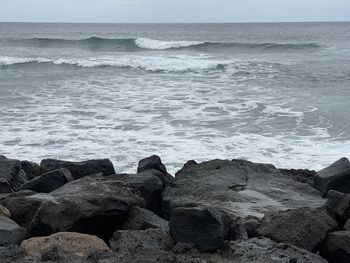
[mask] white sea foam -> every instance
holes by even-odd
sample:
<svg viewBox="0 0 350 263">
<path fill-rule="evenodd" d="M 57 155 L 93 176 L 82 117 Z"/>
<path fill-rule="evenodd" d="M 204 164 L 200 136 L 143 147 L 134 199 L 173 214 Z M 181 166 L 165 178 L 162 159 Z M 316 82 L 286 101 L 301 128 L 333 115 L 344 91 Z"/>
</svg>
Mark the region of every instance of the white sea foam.
<svg viewBox="0 0 350 263">
<path fill-rule="evenodd" d="M 138 38 L 135 40 L 135 44 L 141 48 L 147 49 L 160 50 L 170 49 L 186 47 L 200 45 L 200 44 L 204 44 L 206 42 L 196 41 L 163 41 L 145 38 Z"/>
</svg>

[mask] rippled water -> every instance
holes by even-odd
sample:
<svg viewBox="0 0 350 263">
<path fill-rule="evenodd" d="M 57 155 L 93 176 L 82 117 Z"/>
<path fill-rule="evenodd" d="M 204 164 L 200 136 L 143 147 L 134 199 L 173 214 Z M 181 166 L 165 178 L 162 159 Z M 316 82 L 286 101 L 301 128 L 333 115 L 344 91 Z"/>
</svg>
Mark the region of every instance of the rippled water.
<svg viewBox="0 0 350 263">
<path fill-rule="evenodd" d="M 0 24 L 0 152 L 10 157 L 37 161 L 48 157 L 77 160 L 108 157 L 113 161 L 117 171 L 134 171 L 138 160 L 151 154 L 159 154 L 173 173 L 186 161 L 192 159 L 200 161 L 216 158 L 243 158 L 256 161 L 273 163 L 281 167 L 308 168 L 318 169 L 343 156 L 349 156 L 350 141 L 350 23 L 260 24 L 192 24 L 162 25 L 21 24 Z"/>
</svg>

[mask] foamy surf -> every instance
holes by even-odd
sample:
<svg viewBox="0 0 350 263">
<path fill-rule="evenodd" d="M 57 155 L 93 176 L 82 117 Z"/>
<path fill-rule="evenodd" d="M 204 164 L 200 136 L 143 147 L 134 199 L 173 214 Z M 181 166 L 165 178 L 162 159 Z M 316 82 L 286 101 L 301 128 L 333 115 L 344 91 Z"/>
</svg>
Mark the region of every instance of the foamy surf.
<svg viewBox="0 0 350 263">
<path fill-rule="evenodd" d="M 148 49 L 158 50 L 173 49 L 187 47 L 194 46 L 206 43 L 207 42 L 193 41 L 163 41 L 145 38 L 138 38 L 135 40 L 135 44 L 141 48 Z"/>
</svg>

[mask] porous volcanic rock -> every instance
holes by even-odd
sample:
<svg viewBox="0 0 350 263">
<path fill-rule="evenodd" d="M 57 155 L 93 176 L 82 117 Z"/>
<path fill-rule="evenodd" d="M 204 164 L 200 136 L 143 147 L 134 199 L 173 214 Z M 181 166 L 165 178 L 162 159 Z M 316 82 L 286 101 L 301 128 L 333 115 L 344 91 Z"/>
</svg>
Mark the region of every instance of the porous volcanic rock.
<svg viewBox="0 0 350 263">
<path fill-rule="evenodd" d="M 292 210 L 267 213 L 263 219 L 261 225 L 257 231 L 259 235 L 267 237 L 278 242 L 291 244 L 298 247 L 314 252 L 316 252 L 324 240 L 328 232 L 335 228 L 337 224 L 323 209 L 298 208 Z"/>
<path fill-rule="evenodd" d="M 104 175 L 110 175 L 115 174 L 115 171 L 113 165 L 109 159 L 103 159 L 91 160 L 79 162 L 74 162 L 66 161 L 51 159 L 43 159 L 40 164 L 40 172 L 41 174 L 58 169 L 65 168 L 69 170 L 74 178 L 77 179 L 90 175 L 98 173 L 102 173 Z"/>
<path fill-rule="evenodd" d="M 314 187 L 320 191 L 323 197 L 326 197 L 329 190 L 335 190 L 339 192 L 346 193 L 350 193 L 350 161 L 346 158 L 342 158 L 331 165 L 317 172 L 317 174 L 314 179 Z"/>
</svg>

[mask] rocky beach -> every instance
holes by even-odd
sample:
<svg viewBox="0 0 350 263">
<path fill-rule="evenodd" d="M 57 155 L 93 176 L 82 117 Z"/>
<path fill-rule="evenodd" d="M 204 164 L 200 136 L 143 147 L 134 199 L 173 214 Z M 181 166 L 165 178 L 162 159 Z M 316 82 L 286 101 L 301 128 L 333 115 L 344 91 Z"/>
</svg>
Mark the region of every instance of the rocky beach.
<svg viewBox="0 0 350 263">
<path fill-rule="evenodd" d="M 141 160 L 134 174 L 117 174 L 111 161 L 107 159 L 91 160 L 79 162 L 45 159 L 39 164 L 0 156 L 0 263 L 54 262 L 75 263 L 83 262 L 94 263 L 140 262 L 145 263 L 183 263 L 187 262 L 204 263 L 349 263 L 350 258 L 350 161 L 344 158 L 319 171 L 295 169 L 279 169 L 271 164 L 254 163 L 246 160 L 221 160 L 217 159 L 199 163 L 193 160 L 186 162 L 174 176 L 168 173 L 159 156 L 154 155 Z"/>
</svg>

